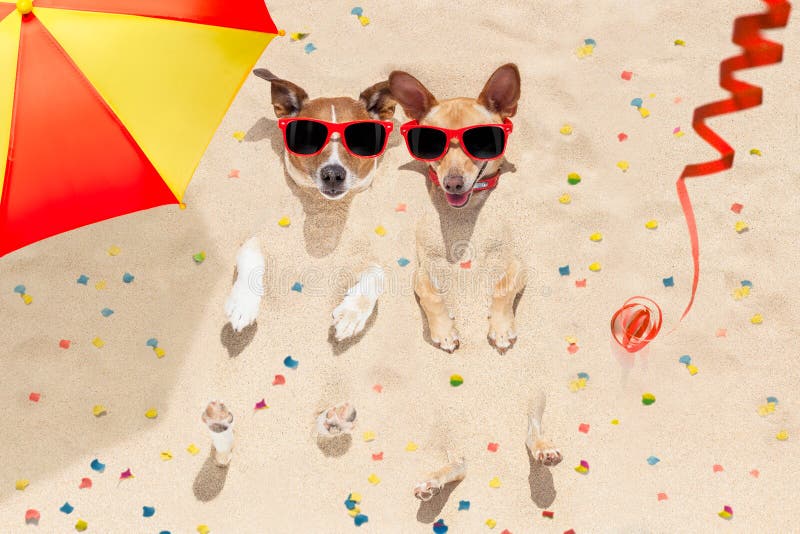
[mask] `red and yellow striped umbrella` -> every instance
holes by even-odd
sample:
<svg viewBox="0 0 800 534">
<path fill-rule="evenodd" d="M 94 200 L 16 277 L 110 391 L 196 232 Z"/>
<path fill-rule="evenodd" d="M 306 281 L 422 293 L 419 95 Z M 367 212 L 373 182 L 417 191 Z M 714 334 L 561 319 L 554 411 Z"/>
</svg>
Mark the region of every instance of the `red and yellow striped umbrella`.
<svg viewBox="0 0 800 534">
<path fill-rule="evenodd" d="M 43 238 L 101 220 L 167 203 L 179 203 L 202 155 L 244 79 L 277 32 L 263 0 L 21 0 L 15 3 L 0 1 L 0 256 Z"/>
</svg>

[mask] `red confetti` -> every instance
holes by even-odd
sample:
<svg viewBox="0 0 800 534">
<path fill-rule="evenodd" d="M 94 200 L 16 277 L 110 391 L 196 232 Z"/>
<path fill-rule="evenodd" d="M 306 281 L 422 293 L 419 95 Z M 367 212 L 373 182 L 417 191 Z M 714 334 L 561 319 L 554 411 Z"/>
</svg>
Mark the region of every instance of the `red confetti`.
<svg viewBox="0 0 800 534">
<path fill-rule="evenodd" d="M 467 260 L 469 261 L 462 262 L 460 263 L 460 267 L 463 269 L 470 269 L 471 267 L 471 260 Z"/>
<path fill-rule="evenodd" d="M 753 470 L 751 470 L 749 474 L 754 477 L 757 478 L 758 478 L 760 474 L 759 470 L 755 469 Z"/>
<path fill-rule="evenodd" d="M 381 453 L 372 454 L 372 460 L 375 461 L 382 461 L 384 453 L 383 452 L 379 452 Z"/>
<path fill-rule="evenodd" d="M 727 331 L 726 329 L 721 328 L 716 331 L 716 337 L 726 337 Z"/>
<path fill-rule="evenodd" d="M 38 522 L 40 518 L 40 513 L 38 510 L 34 509 L 28 509 L 25 514 L 25 521 L 28 522 Z"/>
<path fill-rule="evenodd" d="M 579 426 L 579 432 L 585 433 L 585 434 L 589 432 L 590 426 L 590 425 L 585 423 L 581 423 Z"/>
<path fill-rule="evenodd" d="M 542 511 L 542 515 L 543 517 L 552 518 L 554 517 L 554 512 L 550 511 Z"/>
<path fill-rule="evenodd" d="M 713 472 L 720 472 L 724 471 L 724 469 L 721 465 L 717 464 L 713 465 Z"/>
<path fill-rule="evenodd" d="M 123 480 L 130 478 L 133 478 L 132 472 L 131 472 L 130 468 L 128 468 L 120 474 L 120 479 Z"/>
<path fill-rule="evenodd" d="M 277 374 L 279 375 L 275 375 L 272 385 L 282 385 L 286 383 L 285 378 L 283 375 Z"/>
<path fill-rule="evenodd" d="M 575 531 L 572 529 L 570 529 L 566 531 L 562 534 L 575 534 Z"/>
<path fill-rule="evenodd" d="M 487 447 L 487 449 L 491 452 L 497 452 L 499 445 L 498 443 L 489 443 Z"/>
<path fill-rule="evenodd" d="M 658 493 L 657 495 L 658 501 L 668 500 L 668 497 L 666 493 Z"/>
<path fill-rule="evenodd" d="M 618 137 L 619 142 L 622 142 L 628 139 L 628 138 L 627 134 L 623 133 L 619 133 L 617 137 Z"/>
<path fill-rule="evenodd" d="M 70 347 L 70 341 L 65 339 L 61 339 L 59 343 L 59 347 L 63 349 L 69 349 Z"/>
<path fill-rule="evenodd" d="M 739 215 L 744 206 L 743 205 L 738 203 L 734 203 L 731 207 L 731 211 Z"/>
<path fill-rule="evenodd" d="M 379 393 L 381 393 L 383 388 L 383 386 L 379 384 L 375 384 L 372 389 L 376 392 Z"/>
<path fill-rule="evenodd" d="M 501 533 L 502 534 L 513 534 L 508 529 L 504 529 Z"/>
<path fill-rule="evenodd" d="M 33 402 L 37 402 L 39 401 L 41 397 L 40 393 L 31 392 L 29 395 L 29 400 Z"/>
<path fill-rule="evenodd" d="M 573 343 L 574 344 L 570 344 L 567 348 L 567 350 L 570 354 L 574 354 L 579 350 L 579 346 L 578 345 Z"/>
<path fill-rule="evenodd" d="M 407 207 L 406 204 L 402 203 L 400 203 L 396 206 L 395 211 L 398 212 L 406 212 Z"/>
<path fill-rule="evenodd" d="M 240 171 L 236 169 L 234 169 L 230 171 L 228 177 L 231 178 L 239 178 L 240 176 Z"/>
<path fill-rule="evenodd" d="M 630 81 L 633 73 L 630 71 L 622 71 L 621 76 L 622 79 Z"/>
<path fill-rule="evenodd" d="M 262 399 L 255 404 L 254 409 L 257 410 L 261 410 L 267 408 L 267 406 L 265 402 L 265 399 Z"/>
<path fill-rule="evenodd" d="M 92 480 L 89 478 L 82 478 L 82 479 L 79 485 L 79 489 L 90 489 L 92 486 Z"/>
<path fill-rule="evenodd" d="M 586 286 L 587 280 L 585 279 L 579 279 L 581 280 L 576 280 L 575 283 L 576 287 L 581 287 L 585 288 Z"/>
<path fill-rule="evenodd" d="M 682 97 L 679 96 L 674 98 L 674 103 L 676 103 L 677 104 L 682 102 Z"/>
</svg>

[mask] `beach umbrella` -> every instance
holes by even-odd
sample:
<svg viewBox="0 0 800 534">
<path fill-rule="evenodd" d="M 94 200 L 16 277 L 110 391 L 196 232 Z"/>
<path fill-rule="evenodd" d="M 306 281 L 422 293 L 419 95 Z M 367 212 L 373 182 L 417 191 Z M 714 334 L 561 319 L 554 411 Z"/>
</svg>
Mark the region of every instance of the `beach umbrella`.
<svg viewBox="0 0 800 534">
<path fill-rule="evenodd" d="M 246 76 L 277 32 L 263 0 L 20 0 L 15 3 L 0 1 L 0 256 L 36 241 L 84 225 L 155 206 L 181 202 L 185 190 L 204 151 Z"/>
</svg>

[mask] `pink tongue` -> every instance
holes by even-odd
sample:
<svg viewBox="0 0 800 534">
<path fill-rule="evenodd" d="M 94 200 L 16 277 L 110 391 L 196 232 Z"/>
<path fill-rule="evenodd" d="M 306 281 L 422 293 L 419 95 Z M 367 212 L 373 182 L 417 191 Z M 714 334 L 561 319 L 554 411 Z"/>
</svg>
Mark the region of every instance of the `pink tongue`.
<svg viewBox="0 0 800 534">
<path fill-rule="evenodd" d="M 446 193 L 446 198 L 449 204 L 455 207 L 460 207 L 466 204 L 469 198 L 469 193 L 457 195 Z"/>
</svg>

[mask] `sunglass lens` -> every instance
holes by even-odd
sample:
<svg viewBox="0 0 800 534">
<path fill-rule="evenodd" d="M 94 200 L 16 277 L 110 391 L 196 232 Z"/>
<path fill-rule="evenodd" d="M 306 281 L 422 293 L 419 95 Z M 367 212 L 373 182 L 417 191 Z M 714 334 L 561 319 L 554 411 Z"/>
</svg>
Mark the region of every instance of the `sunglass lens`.
<svg viewBox="0 0 800 534">
<path fill-rule="evenodd" d="M 505 136 L 502 128 L 495 126 L 483 126 L 466 130 L 463 134 L 464 147 L 468 153 L 477 159 L 492 159 L 497 157 L 504 152 Z"/>
<path fill-rule="evenodd" d="M 350 151 L 357 156 L 368 157 L 374 157 L 381 153 L 384 147 L 386 139 L 386 130 L 383 124 L 368 122 L 362 122 L 349 125 L 344 129 L 344 136 L 346 144 Z"/>
<path fill-rule="evenodd" d="M 319 152 L 323 147 L 327 138 L 328 131 L 326 126 L 320 123 L 306 120 L 297 120 L 288 123 L 285 130 L 285 139 L 288 149 L 292 152 L 303 155 L 309 155 Z"/>
<path fill-rule="evenodd" d="M 447 144 L 447 137 L 445 133 L 435 129 L 423 127 L 416 127 L 409 130 L 407 136 L 409 150 L 414 157 L 425 160 L 437 159 L 444 154 Z"/>
</svg>

